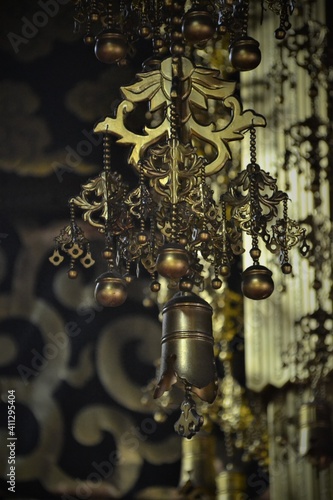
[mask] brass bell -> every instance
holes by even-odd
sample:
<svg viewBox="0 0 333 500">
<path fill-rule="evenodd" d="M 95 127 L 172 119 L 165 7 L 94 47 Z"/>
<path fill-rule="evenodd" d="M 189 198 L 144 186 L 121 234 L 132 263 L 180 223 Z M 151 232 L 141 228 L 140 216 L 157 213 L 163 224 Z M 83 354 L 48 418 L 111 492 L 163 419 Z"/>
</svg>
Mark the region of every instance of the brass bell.
<svg viewBox="0 0 333 500">
<path fill-rule="evenodd" d="M 94 294 L 95 299 L 101 306 L 106 307 L 116 307 L 122 305 L 125 301 L 127 297 L 127 288 L 125 280 L 115 274 L 115 273 L 109 271 L 97 277 Z"/>
<path fill-rule="evenodd" d="M 243 280 L 241 286 L 243 294 L 248 298 L 255 300 L 261 300 L 269 297 L 273 293 L 274 289 L 274 283 L 272 279 L 272 273 L 269 269 L 261 265 L 257 264 L 247 268 L 242 275 Z"/>
<path fill-rule="evenodd" d="M 206 301 L 191 292 L 178 292 L 170 301 L 166 303 L 162 311 L 162 337 L 161 342 L 162 348 L 159 380 L 153 397 L 158 398 L 174 384 L 180 381 L 203 400 L 212 403 L 216 397 L 217 389 L 217 379 L 213 348 L 212 321 L 212 308 Z"/>
<path fill-rule="evenodd" d="M 215 476 L 216 438 L 213 434 L 209 434 L 203 431 L 201 431 L 190 439 L 182 439 L 182 453 L 181 468 L 179 484 L 179 491 L 185 494 L 189 492 L 194 499 L 196 493 L 205 494 L 204 498 L 215 498 Z"/>
<path fill-rule="evenodd" d="M 329 466 L 333 459 L 333 444 L 331 423 L 330 416 L 330 407 L 324 402 L 312 402 L 303 404 L 300 409 L 300 426 L 299 453 L 301 457 L 306 457 L 313 465 L 322 470 Z"/>
<path fill-rule="evenodd" d="M 247 480 L 246 475 L 240 472 L 234 471 L 229 471 L 225 470 L 220 473 L 217 477 L 217 500 L 238 500 L 242 498 L 247 498 L 246 492 L 247 490 Z"/>
<path fill-rule="evenodd" d="M 208 11 L 204 10 L 199 11 L 195 9 L 191 9 L 186 12 L 183 21 L 182 30 L 184 37 L 188 43 L 195 44 L 200 44 L 208 42 L 213 36 L 216 30 L 216 26 L 214 21 Z"/>
<path fill-rule="evenodd" d="M 162 276 L 166 278 L 175 279 L 179 279 L 185 275 L 189 268 L 189 256 L 187 252 L 181 245 L 175 243 L 171 243 L 161 248 L 159 253 L 156 264 L 158 273 Z"/>
<path fill-rule="evenodd" d="M 259 48 L 259 42 L 252 38 L 253 37 L 244 36 L 237 39 L 230 45 L 229 50 L 229 58 L 230 62 L 236 70 L 241 71 L 247 71 L 255 69 L 259 65 L 261 61 L 261 52 Z"/>
<path fill-rule="evenodd" d="M 96 38 L 95 49 L 95 54 L 98 60 L 103 63 L 110 64 L 116 63 L 125 58 L 127 53 L 127 41 L 126 37 L 122 34 L 116 31 L 112 30 L 106 30 L 98 34 Z"/>
</svg>

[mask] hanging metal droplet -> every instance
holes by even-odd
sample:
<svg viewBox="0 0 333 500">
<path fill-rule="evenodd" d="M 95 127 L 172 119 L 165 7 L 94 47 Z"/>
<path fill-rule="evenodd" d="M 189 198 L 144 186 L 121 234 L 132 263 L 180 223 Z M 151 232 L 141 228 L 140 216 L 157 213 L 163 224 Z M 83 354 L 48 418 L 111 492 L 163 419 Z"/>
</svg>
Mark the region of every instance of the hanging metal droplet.
<svg viewBox="0 0 333 500">
<path fill-rule="evenodd" d="M 112 64 L 118 62 L 126 57 L 127 51 L 127 42 L 126 37 L 122 34 L 115 31 L 105 30 L 96 37 L 95 50 L 95 55 L 99 61 L 108 64 Z"/>
<path fill-rule="evenodd" d="M 185 14 L 182 29 L 183 34 L 185 38 L 188 43 L 197 44 L 204 43 L 212 38 L 216 30 L 216 25 L 212 17 L 209 12 L 202 9 L 200 11 L 195 8 L 191 9 Z"/>
<path fill-rule="evenodd" d="M 104 307 L 116 307 L 122 305 L 125 301 L 127 297 L 127 289 L 125 280 L 117 276 L 111 272 L 106 272 L 97 279 L 94 293 L 96 301 Z"/>
<path fill-rule="evenodd" d="M 189 268 L 189 257 L 187 252 L 184 248 L 177 244 L 171 243 L 162 247 L 159 253 L 156 264 L 158 273 L 162 276 L 167 278 L 174 279 L 179 279 L 185 275 Z"/>
<path fill-rule="evenodd" d="M 269 297 L 273 293 L 274 289 L 274 283 L 272 279 L 272 273 L 269 269 L 264 266 L 258 264 L 249 267 L 243 272 L 242 291 L 244 295 L 248 298 L 255 300 L 261 300 Z"/>
<path fill-rule="evenodd" d="M 251 37 L 244 36 L 237 39 L 230 45 L 229 50 L 229 58 L 231 63 L 236 70 L 241 71 L 247 71 L 255 69 L 259 65 L 261 61 L 261 52 L 259 48 L 259 42 Z"/>
</svg>

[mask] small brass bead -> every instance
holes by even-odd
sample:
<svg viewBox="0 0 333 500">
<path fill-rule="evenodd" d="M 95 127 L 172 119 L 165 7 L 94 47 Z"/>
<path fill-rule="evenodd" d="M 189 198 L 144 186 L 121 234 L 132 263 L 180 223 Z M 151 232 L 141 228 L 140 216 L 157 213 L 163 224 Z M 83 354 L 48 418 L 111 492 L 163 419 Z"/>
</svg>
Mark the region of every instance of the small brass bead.
<svg viewBox="0 0 333 500">
<path fill-rule="evenodd" d="M 99 16 L 98 12 L 92 12 L 89 17 L 90 17 L 90 21 L 94 23 L 95 22 L 99 21 Z"/>
<path fill-rule="evenodd" d="M 78 275 L 78 271 L 74 269 L 70 269 L 68 272 L 68 277 L 71 279 L 76 279 Z"/>
<path fill-rule="evenodd" d="M 182 56 L 184 53 L 184 46 L 180 43 L 172 43 L 170 47 L 170 51 L 173 56 Z"/>
<path fill-rule="evenodd" d="M 153 40 L 154 48 L 158 49 L 163 47 L 164 45 L 164 40 L 161 38 L 157 38 Z"/>
<path fill-rule="evenodd" d="M 157 292 L 159 291 L 161 286 L 159 282 L 157 281 L 153 281 L 150 286 L 151 291 L 153 292 Z"/>
<path fill-rule="evenodd" d="M 292 265 L 288 262 L 286 262 L 282 264 L 281 269 L 283 274 L 290 274 L 292 271 Z"/>
<path fill-rule="evenodd" d="M 209 241 L 210 237 L 209 233 L 206 231 L 202 231 L 199 233 L 199 237 L 200 241 L 205 242 Z"/>
<path fill-rule="evenodd" d="M 172 19 L 172 24 L 177 25 L 183 24 L 182 23 L 182 17 L 178 16 L 174 16 Z"/>
<path fill-rule="evenodd" d="M 93 45 L 95 42 L 95 36 L 94 36 L 91 34 L 86 34 L 83 39 L 83 40 L 86 46 L 87 45 Z"/>
<path fill-rule="evenodd" d="M 191 291 L 193 287 L 193 283 L 191 279 L 184 277 L 183 279 L 182 277 L 179 283 L 179 290 L 184 291 Z"/>
<path fill-rule="evenodd" d="M 172 41 L 176 42 L 179 41 L 183 39 L 183 36 L 181 32 L 179 31 L 174 31 L 171 33 L 171 37 Z"/>
<path fill-rule="evenodd" d="M 181 236 L 179 239 L 179 244 L 182 246 L 186 246 L 186 245 L 188 242 L 188 238 L 185 236 Z"/>
<path fill-rule="evenodd" d="M 173 10 L 176 11 L 182 11 L 184 7 L 184 4 L 181 2 L 173 1 L 172 4 Z"/>
<path fill-rule="evenodd" d="M 152 35 L 152 31 L 150 27 L 151 26 L 144 25 L 139 29 L 139 33 L 143 38 L 147 38 L 151 36 Z"/>
<path fill-rule="evenodd" d="M 215 277 L 212 281 L 212 288 L 218 290 L 216 289 L 220 289 L 222 285 L 222 281 L 217 277 Z"/>
<path fill-rule="evenodd" d="M 113 252 L 111 248 L 107 247 L 103 250 L 102 255 L 102 257 L 107 260 L 108 260 L 112 259 L 113 255 Z"/>
<path fill-rule="evenodd" d="M 275 30 L 274 34 L 276 39 L 278 40 L 282 40 L 284 39 L 286 35 L 286 31 L 284 30 L 285 29 L 279 28 Z"/>
<path fill-rule="evenodd" d="M 221 24 L 221 25 L 218 26 L 217 30 L 219 35 L 225 35 L 228 31 L 228 29 L 226 25 Z"/>
<path fill-rule="evenodd" d="M 261 254 L 261 250 L 258 248 L 252 248 L 250 251 L 250 255 L 253 260 L 257 260 L 259 259 Z"/>
<path fill-rule="evenodd" d="M 144 244 L 146 243 L 148 239 L 146 234 L 144 233 L 139 233 L 137 237 L 137 240 L 139 244 Z"/>
<path fill-rule="evenodd" d="M 223 264 L 220 268 L 220 273 L 224 278 L 225 276 L 225 278 L 230 276 L 230 266 L 226 264 Z"/>
</svg>

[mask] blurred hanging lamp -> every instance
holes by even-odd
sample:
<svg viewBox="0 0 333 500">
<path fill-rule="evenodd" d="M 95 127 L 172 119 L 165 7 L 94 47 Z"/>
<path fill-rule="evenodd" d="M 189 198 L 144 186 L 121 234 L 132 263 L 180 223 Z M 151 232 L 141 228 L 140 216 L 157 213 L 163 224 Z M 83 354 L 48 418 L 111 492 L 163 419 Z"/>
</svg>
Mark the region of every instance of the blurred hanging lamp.
<svg viewBox="0 0 333 500">
<path fill-rule="evenodd" d="M 195 47 L 203 47 L 213 36 L 228 36 L 232 40 L 231 59 L 240 70 L 249 70 L 260 62 L 259 43 L 247 36 L 248 0 L 191 1 L 152 0 L 148 1 L 76 0 L 75 27 L 85 27 L 84 42 L 95 46 L 95 54 L 101 62 L 124 65 L 134 43 L 140 37 L 152 40 L 152 55 L 144 63 L 135 83 L 121 88 L 122 99 L 113 116 L 97 123 L 94 132 L 104 137 L 104 165 L 100 174 L 83 185 L 80 195 L 70 199 L 70 222 L 56 239 L 56 247 L 50 262 L 58 266 L 67 255 L 70 259 L 69 278 L 76 278 L 78 263 L 87 268 L 94 264 L 89 244 L 75 218 L 75 212 L 79 209 L 84 220 L 104 236 L 106 271 L 96 281 L 95 298 L 102 306 L 113 307 L 120 305 L 126 300 L 128 284 L 142 267 L 151 275 L 151 289 L 156 292 L 160 290 L 159 275 L 165 277 L 178 292 L 163 310 L 163 325 L 161 375 L 154 395 L 159 396 L 177 381 L 183 384 L 185 393 L 181 417 L 175 428 L 182 436 L 191 437 L 202 426 L 202 418 L 197 413 L 191 393 L 209 402 L 214 400 L 217 390 L 217 379 L 214 367 L 211 307 L 191 290 L 202 290 L 206 279 L 202 270 L 208 268 L 213 289 L 218 289 L 229 275 L 234 257 L 244 252 L 241 235 L 248 234 L 252 240 L 251 256 L 254 264 L 243 273 L 243 291 L 247 297 L 258 300 L 268 297 L 274 288 L 271 271 L 260 264 L 259 238 L 274 253 L 280 254 L 282 271 L 287 274 L 291 272 L 288 254 L 291 246 L 301 242 L 305 250 L 304 230 L 287 217 L 287 194 L 279 190 L 274 179 L 256 163 L 256 128 L 266 126 L 265 118 L 251 110 L 243 111 L 241 101 L 235 94 L 235 83 L 222 79 L 216 69 L 196 66 L 192 56 Z M 217 174 L 231 157 L 229 142 L 242 140 L 246 131 L 250 131 L 250 162 L 246 169 L 230 182 L 227 191 L 217 200 L 210 185 L 210 178 Z M 111 159 L 111 136 L 115 136 L 117 142 L 130 148 L 128 162 L 138 175 L 138 186 L 131 190 L 121 175 L 114 170 Z M 133 112 L 138 106 L 146 108 L 146 121 L 140 134 L 133 127 Z M 217 101 L 224 114 L 223 126 L 217 124 L 217 118 L 209 105 Z M 280 0 L 281 9 L 289 2 Z M 282 218 L 278 218 L 281 205 Z"/>
</svg>

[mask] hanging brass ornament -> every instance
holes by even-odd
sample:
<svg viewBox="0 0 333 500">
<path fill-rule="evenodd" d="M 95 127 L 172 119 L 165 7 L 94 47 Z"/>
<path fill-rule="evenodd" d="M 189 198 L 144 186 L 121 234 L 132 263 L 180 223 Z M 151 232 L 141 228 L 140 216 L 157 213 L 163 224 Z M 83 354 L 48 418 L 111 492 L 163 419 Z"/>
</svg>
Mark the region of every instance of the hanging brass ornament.
<svg viewBox="0 0 333 500">
<path fill-rule="evenodd" d="M 112 30 L 106 30 L 97 35 L 96 39 L 95 48 L 95 54 L 98 60 L 103 63 L 109 64 L 113 64 L 118 62 L 126 57 L 127 51 L 127 41 L 125 36 L 119 32 Z"/>
<path fill-rule="evenodd" d="M 261 61 L 261 52 L 259 48 L 259 42 L 251 37 L 247 36 L 243 36 L 233 41 L 229 48 L 229 56 L 230 62 L 236 70 L 241 71 L 247 71 L 255 69 L 259 65 Z"/>
<path fill-rule="evenodd" d="M 255 300 L 261 300 L 269 297 L 273 293 L 274 289 L 274 283 L 272 279 L 272 273 L 269 269 L 261 265 L 257 264 L 247 268 L 242 274 L 242 282 L 241 286 L 243 294 L 248 298 Z"/>
<path fill-rule="evenodd" d="M 171 300 L 166 303 L 162 311 L 162 336 L 161 343 L 162 347 L 160 373 L 154 397 L 159 397 L 178 381 L 186 386 L 190 387 L 190 391 L 203 400 L 211 403 L 215 399 L 217 391 L 217 377 L 214 359 L 212 325 L 212 308 L 207 302 L 192 292 L 178 292 Z"/>
<path fill-rule="evenodd" d="M 125 280 L 113 272 L 109 271 L 104 273 L 97 278 L 95 288 L 94 295 L 96 300 L 101 306 L 106 307 L 116 307 L 122 305 L 125 301 L 127 297 L 127 289 Z"/>
<path fill-rule="evenodd" d="M 216 25 L 213 18 L 209 12 L 203 9 L 198 10 L 196 7 L 187 11 L 183 18 L 182 31 L 185 39 L 188 43 L 195 44 L 200 44 L 205 43 L 212 38 L 216 30 Z"/>
<path fill-rule="evenodd" d="M 162 248 L 159 253 L 157 258 L 156 267 L 159 274 L 164 277 L 172 279 L 177 279 L 181 278 L 185 275 L 189 268 L 189 256 L 185 249 L 181 245 L 175 244 L 170 243 Z"/>
</svg>

